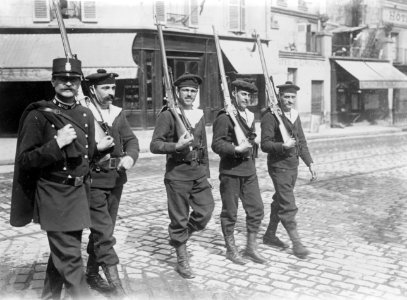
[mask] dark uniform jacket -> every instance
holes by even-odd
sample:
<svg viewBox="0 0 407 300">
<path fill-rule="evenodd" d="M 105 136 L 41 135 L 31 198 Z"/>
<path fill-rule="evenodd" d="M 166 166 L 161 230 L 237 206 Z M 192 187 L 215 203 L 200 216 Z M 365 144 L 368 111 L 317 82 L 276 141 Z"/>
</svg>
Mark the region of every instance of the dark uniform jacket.
<svg viewBox="0 0 407 300">
<path fill-rule="evenodd" d="M 288 130 L 288 132 L 292 134 L 296 141 L 296 147 L 285 150 L 283 147 L 283 139 L 279 127 L 279 123 L 275 115 L 271 113 L 270 109 L 267 109 L 264 113 L 261 120 L 261 147 L 262 151 L 268 153 L 268 166 L 272 167 L 290 169 L 294 169 L 298 167 L 299 163 L 299 156 L 307 166 L 313 162 L 309 151 L 302 127 L 299 115 L 293 123 L 283 116 L 281 116 Z"/>
<path fill-rule="evenodd" d="M 59 107 L 51 101 L 43 100 L 29 105 L 21 118 L 18 137 L 12 195 L 10 223 L 14 226 L 24 226 L 33 220 L 41 224 L 41 228 L 47 231 L 71 231 L 80 230 L 90 226 L 89 205 L 88 196 L 90 180 L 85 180 L 89 174 L 89 164 L 96 148 L 94 138 L 95 133 L 93 116 L 90 110 L 79 105 L 75 105 L 73 109 L 66 109 Z M 72 124 L 78 137 L 70 144 L 60 149 L 56 141 L 57 131 L 67 124 Z M 82 175 L 85 179 L 84 183 L 76 186 L 59 182 L 61 179 L 81 177 Z M 44 107 L 59 110 L 69 118 L 51 112 L 39 111 Z"/>
<path fill-rule="evenodd" d="M 125 114 L 121 111 L 113 122 L 111 128 L 109 125 L 109 134 L 113 137 L 115 145 L 112 150 L 109 151 L 111 158 L 118 158 L 127 155 L 133 158 L 134 164 L 137 160 L 139 155 L 139 143 L 137 138 L 131 129 L 127 121 Z M 125 171 L 119 171 L 115 168 L 109 168 L 107 160 L 105 163 L 100 163 L 95 162 L 92 166 L 92 187 L 109 189 L 117 186 L 124 185 L 127 181 L 127 176 Z"/>
<path fill-rule="evenodd" d="M 194 140 L 193 145 L 193 150 L 188 148 L 184 149 L 180 152 L 176 152 L 176 144 L 179 138 L 176 132 L 174 118 L 169 109 L 160 113 L 158 117 L 150 146 L 150 152 L 157 154 L 167 154 L 167 160 L 165 178 L 171 180 L 187 181 L 199 179 L 204 176 L 210 177 L 209 170 L 207 143 L 204 117 L 202 117 L 195 127 L 193 131 Z"/>
<path fill-rule="evenodd" d="M 256 173 L 255 160 L 255 156 L 257 145 L 254 141 L 256 136 L 255 131 L 255 125 L 253 121 L 250 129 L 244 120 L 240 120 L 241 127 L 246 136 L 253 145 L 253 150 L 250 156 L 237 153 L 236 154 L 234 148 L 238 145 L 234 129 L 234 124 L 230 117 L 226 114 L 224 110 L 221 110 L 217 116 L 213 124 L 213 136 L 212 147 L 213 151 L 221 157 L 219 168 L 219 173 L 236 176 L 250 176 Z M 235 118 L 241 118 L 238 114 Z"/>
</svg>

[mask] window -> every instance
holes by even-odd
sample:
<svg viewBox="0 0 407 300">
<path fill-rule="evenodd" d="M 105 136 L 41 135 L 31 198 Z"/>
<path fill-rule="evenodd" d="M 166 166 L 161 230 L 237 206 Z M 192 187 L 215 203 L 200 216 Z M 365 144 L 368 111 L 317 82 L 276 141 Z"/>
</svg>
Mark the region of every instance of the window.
<svg viewBox="0 0 407 300">
<path fill-rule="evenodd" d="M 69 0 L 59 0 L 62 17 L 66 20 L 77 20 L 83 22 L 97 22 L 96 15 L 96 0 L 83 0 L 79 1 Z M 34 9 L 33 18 L 34 22 L 49 22 L 56 19 L 55 11 L 51 0 L 34 0 Z"/>
<path fill-rule="evenodd" d="M 240 33 L 245 32 L 245 0 L 229 0 L 229 30 L 233 32 L 237 32 Z"/>
<path fill-rule="evenodd" d="M 166 24 L 167 26 L 178 27 L 198 27 L 198 21 L 199 9 L 198 0 L 187 0 L 175 1 L 155 0 L 155 15 L 158 22 Z"/>
<path fill-rule="evenodd" d="M 294 83 L 295 84 L 296 84 L 297 78 L 297 68 L 288 68 L 287 73 L 287 81 L 290 81 Z"/>
</svg>

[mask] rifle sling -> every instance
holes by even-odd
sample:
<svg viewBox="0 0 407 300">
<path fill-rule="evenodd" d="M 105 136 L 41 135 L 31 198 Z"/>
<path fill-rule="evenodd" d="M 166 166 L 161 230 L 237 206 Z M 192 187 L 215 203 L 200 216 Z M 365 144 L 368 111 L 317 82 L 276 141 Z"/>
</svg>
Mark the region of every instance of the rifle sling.
<svg viewBox="0 0 407 300">
<path fill-rule="evenodd" d="M 87 134 L 87 131 L 76 121 L 71 117 L 68 115 L 64 113 L 60 110 L 58 109 L 54 109 L 47 107 L 40 107 L 42 108 L 38 108 L 37 110 L 45 112 L 53 113 L 62 117 L 63 117 L 68 120 L 74 124 L 79 128 L 86 134 Z"/>
</svg>

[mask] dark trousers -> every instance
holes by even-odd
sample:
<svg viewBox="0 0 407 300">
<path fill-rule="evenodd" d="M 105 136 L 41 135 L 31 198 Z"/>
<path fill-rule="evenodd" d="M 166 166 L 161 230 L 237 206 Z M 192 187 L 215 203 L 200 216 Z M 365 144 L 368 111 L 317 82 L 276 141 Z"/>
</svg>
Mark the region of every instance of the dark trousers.
<svg viewBox="0 0 407 300">
<path fill-rule="evenodd" d="M 72 298 L 77 299 L 90 297 L 89 290 L 84 277 L 83 266 L 81 254 L 81 244 L 82 230 L 78 231 L 68 232 L 54 232 L 48 231 L 47 235 L 51 252 L 48 261 L 42 296 L 45 299 L 60 299 L 63 284 L 65 284 L 66 291 Z"/>
<path fill-rule="evenodd" d="M 188 240 L 188 230 L 192 232 L 201 230 L 205 228 L 211 217 L 214 207 L 214 200 L 212 195 L 211 188 L 206 176 L 195 180 L 187 181 L 181 181 L 164 179 L 167 193 L 168 212 L 171 221 L 168 229 L 171 242 L 175 247 L 184 243 Z M 190 207 L 192 208 L 192 212 L 190 214 Z"/>
<path fill-rule="evenodd" d="M 269 168 L 269 173 L 273 182 L 275 190 L 275 194 L 273 196 L 273 201 L 271 205 L 270 222 L 274 222 L 279 219 L 287 230 L 294 229 L 296 228 L 297 224 L 295 219 L 298 209 L 295 202 L 294 189 L 298 173 L 298 169 Z"/>
<path fill-rule="evenodd" d="M 116 244 L 116 240 L 113 235 L 118 211 L 119 204 L 123 189 L 123 185 L 110 189 L 91 188 L 90 213 L 92 225 L 90 229 L 89 241 L 87 247 L 87 251 L 89 255 L 89 260 L 96 261 L 100 265 L 115 265 L 119 263 L 119 259 L 114 249 L 114 245 Z"/>
<path fill-rule="evenodd" d="M 241 199 L 243 207 L 246 213 L 246 221 L 247 231 L 249 232 L 258 233 L 261 222 L 264 216 L 264 207 L 260 192 L 257 175 L 245 176 L 245 177 L 226 175 L 222 174 L 219 176 L 220 182 L 220 191 L 222 202 L 222 209 L 220 217 L 222 226 L 223 234 L 227 236 L 233 234 L 236 221 L 237 221 L 237 217 L 239 198 Z"/>
</svg>

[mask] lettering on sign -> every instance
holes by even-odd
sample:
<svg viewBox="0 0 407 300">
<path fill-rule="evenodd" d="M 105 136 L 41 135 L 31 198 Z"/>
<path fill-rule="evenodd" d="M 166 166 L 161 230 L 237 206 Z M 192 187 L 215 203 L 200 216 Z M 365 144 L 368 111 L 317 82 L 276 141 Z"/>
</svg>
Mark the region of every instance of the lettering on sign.
<svg viewBox="0 0 407 300">
<path fill-rule="evenodd" d="M 395 24 L 407 26 L 407 11 L 398 9 L 384 8 L 383 11 L 383 21 L 393 23 Z"/>
</svg>

